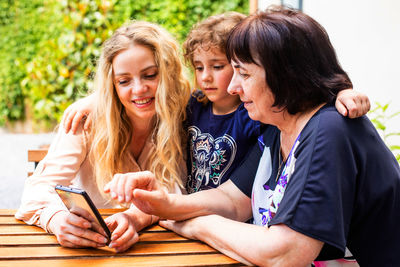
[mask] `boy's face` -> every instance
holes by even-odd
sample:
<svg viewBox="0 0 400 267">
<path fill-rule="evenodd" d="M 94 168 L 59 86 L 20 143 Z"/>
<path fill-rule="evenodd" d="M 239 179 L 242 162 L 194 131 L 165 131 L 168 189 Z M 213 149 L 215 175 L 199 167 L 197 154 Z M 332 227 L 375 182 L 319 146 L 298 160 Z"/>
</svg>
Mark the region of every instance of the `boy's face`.
<svg viewBox="0 0 400 267">
<path fill-rule="evenodd" d="M 237 104 L 238 98 L 227 93 L 227 89 L 233 75 L 233 70 L 226 57 L 226 55 L 216 48 L 212 48 L 205 50 L 202 48 L 197 48 L 193 56 L 193 60 L 197 84 L 205 94 L 210 101 L 214 103 L 214 105 L 233 105 Z"/>
</svg>

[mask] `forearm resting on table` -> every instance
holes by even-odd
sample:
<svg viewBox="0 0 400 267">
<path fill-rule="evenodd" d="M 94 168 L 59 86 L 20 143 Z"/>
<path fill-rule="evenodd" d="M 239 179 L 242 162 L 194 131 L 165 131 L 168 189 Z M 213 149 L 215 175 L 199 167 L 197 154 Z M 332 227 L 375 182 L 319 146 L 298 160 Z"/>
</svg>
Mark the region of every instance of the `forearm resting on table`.
<svg viewBox="0 0 400 267">
<path fill-rule="evenodd" d="M 193 224 L 190 228 L 195 229 L 194 237 L 206 243 L 225 254 L 246 264 L 251 263 L 260 266 L 306 266 L 312 262 L 317 256 L 322 247 L 322 242 L 299 233 L 284 225 L 278 225 L 268 228 L 234 221 L 215 215 L 210 215 L 194 219 Z"/>
<path fill-rule="evenodd" d="M 202 191 L 188 195 L 184 195 L 170 194 L 171 209 L 169 209 L 165 219 L 169 219 L 178 221 L 185 220 L 195 217 L 213 214 L 217 214 L 234 220 L 245 221 L 251 217 L 251 209 L 247 209 L 250 205 L 250 199 L 243 193 L 229 180 L 217 188 Z"/>
<path fill-rule="evenodd" d="M 158 222 L 159 219 L 160 218 L 154 215 L 150 215 L 143 212 L 135 206 L 131 205 L 129 209 L 124 211 L 127 215 L 131 217 L 135 225 L 136 232 L 137 231 L 139 231 L 146 227 Z"/>
</svg>

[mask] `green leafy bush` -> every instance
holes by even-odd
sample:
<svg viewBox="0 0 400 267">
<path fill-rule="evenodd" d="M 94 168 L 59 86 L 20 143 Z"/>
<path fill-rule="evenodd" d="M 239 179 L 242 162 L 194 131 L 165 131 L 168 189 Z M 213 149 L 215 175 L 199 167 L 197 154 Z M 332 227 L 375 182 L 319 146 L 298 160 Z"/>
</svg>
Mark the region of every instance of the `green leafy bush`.
<svg viewBox="0 0 400 267">
<path fill-rule="evenodd" d="M 54 6 L 57 1 L 45 1 L 41 0 L 21 1 L 6 0 L 0 2 L 0 57 L 1 59 L 0 64 L 0 126 L 7 121 L 13 121 L 25 118 L 24 101 L 26 97 L 20 82 L 27 76 L 26 64 L 32 60 L 40 51 L 39 41 L 50 37 L 52 33 L 54 18 Z"/>
<path fill-rule="evenodd" d="M 188 1 L 178 0 L 22 0 L 18 1 L 4 0 L 0 2 L 0 55 L 2 59 L 0 63 L 0 125 L 27 118 L 32 119 L 35 125 L 46 128 L 53 127 L 60 119 L 66 107 L 86 93 L 91 84 L 95 64 L 100 52 L 100 47 L 104 40 L 110 36 L 114 30 L 130 19 L 145 20 L 157 23 L 163 26 L 173 34 L 182 42 L 193 24 L 211 15 L 231 10 L 247 13 L 248 7 L 248 0 L 192 0 Z"/>
<path fill-rule="evenodd" d="M 400 163 L 400 145 L 396 145 L 392 144 L 391 139 L 396 136 L 400 136 L 400 132 L 389 130 L 387 127 L 388 124 L 393 121 L 393 119 L 400 117 L 400 111 L 394 112 L 389 112 L 389 103 L 383 104 L 383 105 L 377 102 L 375 102 L 376 107 L 369 112 L 369 116 L 372 122 L 380 134 L 385 143 L 386 143 L 395 156 L 398 162 Z"/>
</svg>

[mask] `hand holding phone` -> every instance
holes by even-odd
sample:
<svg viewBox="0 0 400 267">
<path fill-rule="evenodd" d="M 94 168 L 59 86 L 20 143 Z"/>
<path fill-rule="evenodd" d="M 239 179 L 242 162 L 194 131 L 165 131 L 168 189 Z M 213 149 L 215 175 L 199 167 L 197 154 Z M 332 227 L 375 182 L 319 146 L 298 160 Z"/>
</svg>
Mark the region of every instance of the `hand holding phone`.
<svg viewBox="0 0 400 267">
<path fill-rule="evenodd" d="M 84 190 L 58 185 L 54 188 L 58 194 L 63 202 L 70 212 L 84 218 L 91 223 L 91 230 L 92 230 L 106 237 L 108 241 L 107 244 L 110 242 L 111 236 L 110 230 L 108 228 L 97 209 L 86 192 Z"/>
</svg>

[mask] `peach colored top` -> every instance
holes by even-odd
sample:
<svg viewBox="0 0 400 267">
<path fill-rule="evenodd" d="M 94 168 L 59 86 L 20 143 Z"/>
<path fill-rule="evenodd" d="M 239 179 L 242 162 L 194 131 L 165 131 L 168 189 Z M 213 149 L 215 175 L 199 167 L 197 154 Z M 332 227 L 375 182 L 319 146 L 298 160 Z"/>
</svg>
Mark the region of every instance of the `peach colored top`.
<svg viewBox="0 0 400 267">
<path fill-rule="evenodd" d="M 88 133 L 81 128 L 80 126 L 76 134 L 69 133 L 67 135 L 61 125 L 54 139 L 45 158 L 40 162 L 32 176 L 26 179 L 20 207 L 14 217 L 24 221 L 28 224 L 33 224 L 39 226 L 49 232 L 47 225 L 54 214 L 62 210 L 67 210 L 53 188 L 58 184 L 82 189 L 87 192 L 97 208 L 116 208 L 120 207 L 102 196 L 96 185 L 93 174 L 92 166 L 89 161 L 88 157 L 88 153 L 90 146 L 88 139 Z M 150 165 L 149 158 L 155 147 L 152 142 L 147 141 L 137 161 L 132 157 L 130 157 L 129 172 L 149 170 Z"/>
</svg>

